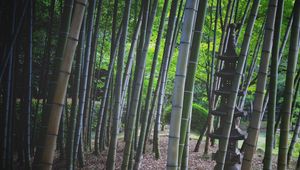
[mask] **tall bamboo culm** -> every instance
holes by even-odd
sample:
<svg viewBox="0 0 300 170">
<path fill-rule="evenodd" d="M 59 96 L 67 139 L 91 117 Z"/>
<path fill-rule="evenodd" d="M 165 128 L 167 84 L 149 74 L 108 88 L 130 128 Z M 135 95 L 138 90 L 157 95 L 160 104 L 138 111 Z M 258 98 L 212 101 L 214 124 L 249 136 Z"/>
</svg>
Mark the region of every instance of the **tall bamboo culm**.
<svg viewBox="0 0 300 170">
<path fill-rule="evenodd" d="M 160 118 L 162 110 L 163 100 L 165 93 L 164 95 L 164 90 L 166 82 L 165 78 L 167 73 L 169 60 L 169 56 L 171 52 L 173 36 L 174 32 L 175 23 L 176 19 L 175 20 L 178 3 L 178 0 L 173 0 L 171 4 L 171 6 L 168 23 L 168 27 L 167 31 L 166 40 L 164 48 L 163 57 L 161 66 L 160 81 L 161 81 L 159 86 L 158 95 L 156 118 L 154 130 L 154 139 L 153 146 L 155 154 L 156 159 L 160 159 L 160 153 L 158 145 L 159 145 L 158 133 L 159 133 Z"/>
<path fill-rule="evenodd" d="M 198 58 L 200 49 L 200 45 L 202 36 L 202 32 L 205 19 L 207 4 L 208 0 L 199 0 L 199 5 L 196 20 L 192 42 L 187 69 L 187 76 L 185 82 L 184 97 L 183 101 L 182 116 L 181 121 L 180 136 L 179 153 L 178 162 L 178 166 L 181 167 L 181 162 L 185 143 L 187 143 L 188 137 L 186 133 L 188 130 L 189 125 L 188 127 L 189 118 L 191 117 L 192 107 L 194 88 L 195 79 L 195 75 L 198 63 Z"/>
<path fill-rule="evenodd" d="M 82 61 L 82 57 L 84 53 L 85 32 L 85 18 L 84 16 L 82 23 L 80 35 L 79 40 L 79 45 L 76 50 L 76 56 L 75 60 L 76 62 L 73 71 L 74 76 L 72 86 L 72 102 L 70 112 L 69 124 L 67 132 L 67 139 L 66 141 L 68 145 L 67 144 L 66 151 L 66 155 L 67 169 L 72 170 L 74 169 L 74 142 L 75 130 L 76 120 L 78 109 L 78 96 L 79 92 L 80 80 Z"/>
<path fill-rule="evenodd" d="M 152 5 L 150 9 L 150 6 L 149 9 L 150 13 L 148 18 L 148 22 L 146 30 L 146 34 L 145 41 L 141 57 L 143 61 L 142 62 L 144 63 L 141 63 L 143 67 L 139 72 L 143 72 L 145 71 L 146 57 L 147 59 L 148 49 L 149 47 L 152 34 L 152 30 L 153 25 L 157 10 L 158 2 L 158 0 L 154 0 Z M 134 166 L 134 169 L 138 169 L 140 164 L 140 160 L 141 160 L 145 137 L 147 124 L 147 120 L 144 119 L 149 117 L 148 116 L 149 111 L 145 111 L 145 113 L 141 115 L 143 120 L 142 122 L 137 149 Z M 142 95 L 142 87 L 138 87 L 140 88 L 140 95 L 141 97 Z M 138 134 L 136 132 L 136 138 L 138 138 Z M 139 100 L 142 100 L 142 98 L 140 97 Z M 139 121 L 139 119 L 135 120 L 138 121 Z M 151 89 L 153 88 L 151 87 L 150 87 Z M 153 81 L 153 76 L 152 79 Z"/>
<path fill-rule="evenodd" d="M 288 141 L 289 133 L 290 119 L 292 104 L 292 100 L 294 92 L 294 85 L 295 73 L 297 65 L 298 56 L 299 48 L 299 39 L 300 11 L 300 0 L 296 0 L 294 5 L 295 5 L 294 17 L 292 25 L 290 43 L 288 58 L 288 63 L 287 68 L 285 85 L 284 92 L 284 98 L 280 113 L 282 118 L 281 120 L 280 129 L 279 154 L 278 152 L 278 170 L 283 170 L 287 169 L 287 155 L 289 142 Z"/>
<path fill-rule="evenodd" d="M 112 170 L 115 169 L 116 145 L 117 147 L 117 138 L 119 127 L 120 120 L 121 100 L 123 73 L 123 69 L 125 50 L 126 41 L 128 29 L 129 17 L 131 5 L 131 0 L 126 0 L 125 3 L 125 8 L 123 14 L 123 20 L 124 24 L 122 26 L 122 35 L 120 39 L 120 43 L 118 56 L 117 67 L 117 72 L 115 82 L 114 99 L 115 104 L 112 115 L 112 120 L 111 137 L 108 154 L 108 158 L 106 163 L 107 167 L 108 170 Z"/>
<path fill-rule="evenodd" d="M 188 62 L 191 44 L 192 36 L 192 30 L 193 30 L 198 7 L 198 0 L 187 0 L 184 12 L 184 15 L 182 27 L 182 34 L 180 44 L 179 53 L 177 61 L 175 80 L 174 85 L 174 89 L 172 103 L 172 108 L 170 126 L 169 137 L 168 150 L 167 165 L 167 169 L 171 170 L 172 169 L 178 169 L 179 146 L 180 130 L 182 112 L 184 95 L 184 89 L 186 77 Z"/>
<path fill-rule="evenodd" d="M 267 12 L 267 17 L 266 21 L 264 38 L 263 43 L 262 52 L 257 80 L 255 96 L 253 104 L 253 112 L 251 113 L 251 117 L 250 124 L 248 128 L 248 136 L 243 144 L 242 151 L 244 151 L 244 156 L 242 164 L 242 169 L 249 170 L 251 169 L 251 165 L 253 156 L 255 151 L 261 122 L 261 116 L 263 108 L 263 102 L 264 100 L 267 77 L 268 68 L 270 57 L 273 41 L 273 36 L 275 20 L 277 8 L 277 0 L 270 0 Z"/>
<path fill-rule="evenodd" d="M 141 147 L 144 152 L 145 148 L 145 145 L 147 140 L 148 126 L 150 125 L 153 113 L 151 111 L 150 113 L 151 101 L 156 100 L 152 97 L 154 78 L 154 74 L 155 74 L 158 57 L 162 36 L 164 27 L 164 23 L 168 5 L 169 1 L 170 0 L 165 0 L 164 3 L 162 12 L 160 20 L 159 30 L 158 30 L 156 42 L 155 46 L 155 50 L 152 63 L 150 77 L 148 85 L 147 93 L 145 101 L 145 106 L 144 110 L 145 114 L 143 118 L 142 124 L 145 124 L 141 127 L 145 126 L 145 135 L 143 138 L 141 134 L 139 145 L 140 145 L 140 143 L 144 146 L 139 146 L 137 147 Z M 144 142 L 140 140 L 144 138 Z M 140 152 L 138 149 L 137 153 Z M 141 133 L 143 130 L 143 129 L 141 129 Z"/>
<path fill-rule="evenodd" d="M 51 169 L 54 157 L 57 135 L 62 111 L 66 94 L 67 87 L 71 70 L 73 60 L 76 49 L 78 43 L 78 39 L 83 17 L 87 2 L 87 0 L 78 0 L 73 4 L 75 4 L 75 8 L 73 13 L 72 20 L 70 28 L 70 32 L 67 40 L 65 49 L 63 53 L 63 58 L 59 70 L 57 78 L 57 84 L 54 89 L 54 96 L 52 102 L 53 104 L 50 110 L 50 113 L 48 121 L 48 125 L 45 138 L 43 140 L 43 148 L 41 148 L 41 154 L 39 158 L 39 161 L 35 164 L 35 168 L 40 169 Z"/>
<path fill-rule="evenodd" d="M 280 36 L 282 20 L 284 5 L 284 1 L 282 0 L 278 0 L 278 7 L 276 15 L 275 27 L 274 34 L 274 38 L 272 50 L 271 63 L 271 68 L 269 88 L 269 95 L 268 112 L 267 119 L 268 117 L 267 123 L 266 144 L 266 148 L 263 163 L 264 161 L 264 169 L 267 170 L 271 170 L 272 168 L 272 152 L 273 148 L 274 132 L 275 121 L 277 92 L 277 88 L 278 68 L 279 44 L 280 40 Z"/>
</svg>

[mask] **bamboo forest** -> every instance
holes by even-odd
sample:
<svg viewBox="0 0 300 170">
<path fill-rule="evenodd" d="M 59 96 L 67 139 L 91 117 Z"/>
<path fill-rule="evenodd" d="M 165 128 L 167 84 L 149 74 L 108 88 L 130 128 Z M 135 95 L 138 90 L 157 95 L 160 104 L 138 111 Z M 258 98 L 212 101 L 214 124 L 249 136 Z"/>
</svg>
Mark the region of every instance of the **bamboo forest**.
<svg viewBox="0 0 300 170">
<path fill-rule="evenodd" d="M 300 42 L 300 0 L 0 0 L 0 164 L 0 169 L 7 170 L 76 170 L 102 169 L 113 170 L 265 170 L 300 170 L 300 61 L 298 61 Z"/>
</svg>

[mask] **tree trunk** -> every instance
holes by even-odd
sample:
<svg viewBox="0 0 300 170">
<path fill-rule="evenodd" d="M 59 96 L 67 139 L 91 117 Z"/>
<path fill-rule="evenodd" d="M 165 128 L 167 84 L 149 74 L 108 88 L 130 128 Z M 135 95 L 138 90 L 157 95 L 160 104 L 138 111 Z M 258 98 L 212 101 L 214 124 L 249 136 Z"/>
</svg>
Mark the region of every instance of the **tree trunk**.
<svg viewBox="0 0 300 170">
<path fill-rule="evenodd" d="M 264 24 L 261 26 L 259 36 L 257 41 L 253 52 L 252 55 L 251 63 L 249 68 L 247 72 L 248 72 L 243 84 L 244 94 L 239 100 L 238 108 L 242 109 L 244 108 L 244 104 L 246 100 L 247 92 L 253 78 L 252 79 L 255 69 L 256 69 L 257 61 L 261 46 L 263 41 L 262 41 L 264 34 L 263 36 L 265 25 L 265 21 Z"/>
<path fill-rule="evenodd" d="M 122 100 L 121 109 L 123 112 L 123 109 L 125 101 L 126 96 L 126 92 L 128 88 L 129 82 L 130 77 L 131 79 L 131 75 L 133 68 L 132 69 L 134 58 L 134 52 L 136 47 L 139 34 L 141 29 L 143 13 L 142 15 L 142 10 L 141 9 L 139 17 L 134 34 L 132 38 L 129 54 L 124 73 L 122 92 Z M 122 114 L 119 116 L 122 117 Z M 128 103 L 128 100 L 127 101 Z"/>
<path fill-rule="evenodd" d="M 237 41 L 238 41 L 240 33 L 242 29 L 241 29 L 243 26 L 246 20 L 248 12 L 250 8 L 250 4 L 251 0 L 248 0 L 246 5 L 244 13 L 241 21 L 238 26 L 239 26 L 239 29 L 236 36 L 237 37 Z M 235 21 L 234 23 L 236 23 Z M 237 15 L 237 12 L 236 13 Z"/>
<path fill-rule="evenodd" d="M 45 39 L 44 55 L 45 56 L 42 62 L 42 68 L 40 76 L 41 80 L 39 84 L 39 94 L 42 98 L 42 103 L 43 113 L 45 113 L 45 109 L 47 109 L 47 107 L 45 107 L 47 96 L 49 94 L 50 94 L 45 87 L 49 86 L 48 82 L 50 76 L 50 81 L 49 83 L 54 80 L 54 71 L 57 66 L 55 62 L 57 62 L 57 56 L 53 56 L 55 57 L 53 59 L 50 54 L 52 49 L 51 47 L 52 45 L 53 33 L 53 24 L 55 5 L 55 1 L 57 0 L 51 0 L 51 2 L 49 8 L 49 21 L 47 25 L 48 27 L 47 33 Z M 48 71 L 50 71 L 50 68 L 53 72 L 52 73 Z M 51 69 L 50 67 L 51 65 Z"/>
<path fill-rule="evenodd" d="M 300 170 L 300 154 L 299 154 L 296 166 L 296 170 Z"/>
</svg>

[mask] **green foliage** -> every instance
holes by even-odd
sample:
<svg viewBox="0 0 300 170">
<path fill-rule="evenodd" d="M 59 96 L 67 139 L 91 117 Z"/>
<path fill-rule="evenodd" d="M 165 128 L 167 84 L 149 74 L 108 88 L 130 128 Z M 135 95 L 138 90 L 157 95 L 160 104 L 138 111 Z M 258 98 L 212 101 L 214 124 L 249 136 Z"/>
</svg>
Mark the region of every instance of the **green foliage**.
<svg viewBox="0 0 300 170">
<path fill-rule="evenodd" d="M 208 111 L 200 105 L 195 103 L 193 103 L 191 125 L 191 130 L 196 132 L 199 133 L 200 131 L 204 126 L 207 119 L 208 113 Z M 170 120 L 171 117 L 170 117 L 172 110 L 172 105 L 168 105 L 170 106 L 167 106 L 164 112 L 162 120 L 162 124 L 169 124 Z"/>
<path fill-rule="evenodd" d="M 265 150 L 265 143 L 266 139 L 265 138 L 266 136 L 265 132 L 261 132 L 259 136 L 258 141 L 257 148 L 262 151 L 264 152 Z M 296 142 L 294 148 L 292 155 L 293 159 L 298 158 L 300 150 L 300 143 L 298 142 Z M 279 134 L 277 133 L 275 137 L 276 137 L 276 142 L 275 147 L 272 152 L 274 155 L 278 155 L 279 143 Z M 289 142 L 288 140 L 289 144 L 292 137 L 293 133 L 289 133 Z M 241 147 L 241 145 L 243 143 L 239 143 Z M 265 126 L 264 124 L 263 126 Z"/>
</svg>

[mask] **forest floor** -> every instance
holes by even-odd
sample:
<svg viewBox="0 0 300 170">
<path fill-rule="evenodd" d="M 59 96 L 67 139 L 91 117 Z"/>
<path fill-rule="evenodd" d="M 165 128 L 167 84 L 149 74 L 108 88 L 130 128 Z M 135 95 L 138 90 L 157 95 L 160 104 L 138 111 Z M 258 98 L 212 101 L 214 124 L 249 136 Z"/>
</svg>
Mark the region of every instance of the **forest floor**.
<svg viewBox="0 0 300 170">
<path fill-rule="evenodd" d="M 147 144 L 146 153 L 142 159 L 140 167 L 141 170 L 161 170 L 165 169 L 166 165 L 167 155 L 167 150 L 168 140 L 167 133 L 166 131 L 160 135 L 160 148 L 161 158 L 157 160 L 155 158 L 154 153 L 151 152 L 152 148 L 152 140 Z M 189 165 L 189 169 L 196 170 L 210 170 L 214 168 L 215 162 L 211 159 L 211 155 L 217 151 L 217 145 L 213 147 L 210 147 L 209 154 L 208 156 L 203 156 L 204 146 L 204 139 L 200 146 L 200 152 L 195 152 L 193 151 L 196 144 L 197 140 L 192 138 L 190 141 Z M 105 169 L 107 155 L 107 151 L 103 151 L 99 156 L 96 156 L 92 153 L 86 154 L 85 157 L 86 162 L 83 170 L 97 169 Z M 263 160 L 264 154 L 262 150 L 258 149 L 254 157 L 252 164 L 252 170 L 259 170 L 263 169 Z M 122 158 L 123 154 L 123 149 L 125 144 L 123 139 L 119 139 L 117 150 L 116 161 L 116 169 L 121 169 Z M 54 169 L 64 169 L 64 164 L 60 161 L 56 160 L 55 162 Z M 277 169 L 277 157 L 275 154 L 273 157 L 273 169 Z M 295 169 L 296 161 L 294 157 L 290 166 L 290 170 Z"/>
</svg>

